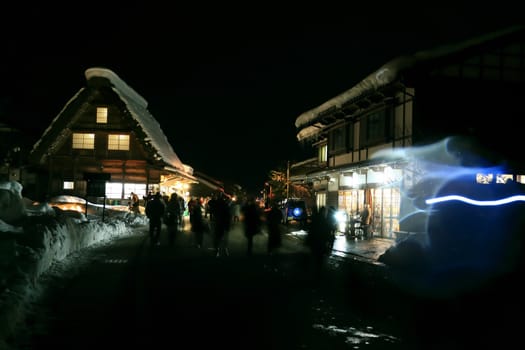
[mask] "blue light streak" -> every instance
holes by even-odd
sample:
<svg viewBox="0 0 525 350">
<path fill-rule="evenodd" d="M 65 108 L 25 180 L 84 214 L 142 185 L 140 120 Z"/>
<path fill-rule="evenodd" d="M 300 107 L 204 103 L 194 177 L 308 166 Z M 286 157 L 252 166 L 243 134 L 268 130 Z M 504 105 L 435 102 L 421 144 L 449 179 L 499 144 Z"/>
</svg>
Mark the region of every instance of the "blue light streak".
<svg viewBox="0 0 525 350">
<path fill-rule="evenodd" d="M 497 200 L 488 200 L 484 201 L 471 199 L 463 196 L 455 195 L 447 195 L 449 196 L 438 197 L 426 200 L 425 203 L 428 204 L 433 204 L 443 202 L 456 200 L 457 201 L 461 201 L 470 204 L 480 206 L 497 206 L 519 201 L 525 201 L 525 195 L 516 195 L 501 199 Z"/>
</svg>

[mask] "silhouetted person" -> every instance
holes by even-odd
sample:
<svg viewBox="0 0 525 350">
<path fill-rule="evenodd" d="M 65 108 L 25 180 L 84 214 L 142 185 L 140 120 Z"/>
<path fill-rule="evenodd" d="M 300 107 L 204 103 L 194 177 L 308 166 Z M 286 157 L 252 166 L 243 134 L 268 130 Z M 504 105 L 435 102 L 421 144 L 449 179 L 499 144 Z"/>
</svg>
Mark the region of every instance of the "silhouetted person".
<svg viewBox="0 0 525 350">
<path fill-rule="evenodd" d="M 326 216 L 326 207 L 322 207 L 317 210 L 315 210 L 312 216 L 306 241 L 311 253 L 313 265 L 313 276 L 315 281 L 318 282 L 322 274 L 322 270 L 324 269 L 325 261 L 331 252 L 331 249 L 333 242 L 330 223 Z"/>
<path fill-rule="evenodd" d="M 166 208 L 165 219 L 165 223 L 167 227 L 169 244 L 171 247 L 174 243 L 174 241 L 180 226 L 180 220 L 182 219 L 181 214 L 179 197 L 176 193 L 172 193 L 167 203 Z"/>
<path fill-rule="evenodd" d="M 213 233 L 214 247 L 217 257 L 223 255 L 229 255 L 228 248 L 228 235 L 231 223 L 231 219 L 229 201 L 223 193 L 219 193 L 211 209 L 211 214 L 213 218 Z"/>
<path fill-rule="evenodd" d="M 203 214 L 203 208 L 201 203 L 199 199 L 196 199 L 192 202 L 190 214 L 191 222 L 191 229 L 194 234 L 195 239 L 195 243 L 198 248 L 200 248 L 203 246 L 203 242 L 205 226 Z"/>
<path fill-rule="evenodd" d="M 149 219 L 149 228 L 150 240 L 152 245 L 160 245 L 160 236 L 162 225 L 162 219 L 164 215 L 165 205 L 161 198 L 160 193 L 156 193 L 153 197 L 148 203 L 146 207 L 146 215 Z"/>
<path fill-rule="evenodd" d="M 365 238 L 369 238 L 369 233 L 371 221 L 371 213 L 370 204 L 366 203 L 365 203 L 364 207 L 360 215 L 361 219 L 361 220 L 360 224 L 363 232 L 363 237 Z"/>
<path fill-rule="evenodd" d="M 206 201 L 205 208 L 205 218 L 207 218 L 211 221 L 213 219 L 212 215 L 213 207 L 215 203 L 216 199 L 216 195 L 215 194 L 211 194 L 213 195 Z"/>
<path fill-rule="evenodd" d="M 329 206 L 326 211 L 327 220 L 328 220 L 330 227 L 332 236 L 333 236 L 335 240 L 335 236 L 338 231 L 338 224 L 336 216 L 336 210 L 333 206 Z"/>
<path fill-rule="evenodd" d="M 280 247 L 282 243 L 281 232 L 281 225 L 283 218 L 282 211 L 274 204 L 272 204 L 271 208 L 266 214 L 266 223 L 268 232 L 267 251 L 270 254 L 274 253 L 276 249 Z"/>
<path fill-rule="evenodd" d="M 253 248 L 253 239 L 256 234 L 260 233 L 261 227 L 261 215 L 259 207 L 253 197 L 249 197 L 247 201 L 241 209 L 244 219 L 244 234 L 247 240 L 247 254 L 252 256 Z"/>
</svg>

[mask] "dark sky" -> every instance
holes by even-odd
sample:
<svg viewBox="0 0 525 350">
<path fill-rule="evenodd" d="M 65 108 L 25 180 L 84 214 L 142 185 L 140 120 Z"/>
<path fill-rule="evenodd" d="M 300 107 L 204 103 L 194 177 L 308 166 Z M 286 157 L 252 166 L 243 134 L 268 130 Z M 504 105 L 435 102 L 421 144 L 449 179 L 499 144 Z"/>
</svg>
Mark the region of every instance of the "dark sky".
<svg viewBox="0 0 525 350">
<path fill-rule="evenodd" d="M 22 129 L 35 141 L 72 96 L 85 85 L 84 70 L 98 65 L 109 68 L 148 101 L 150 111 L 159 122 L 175 151 L 184 163 L 219 180 L 237 183 L 249 190 L 259 190 L 270 170 L 292 161 L 304 160 L 310 154 L 296 139 L 295 119 L 301 114 L 350 88 L 392 58 L 510 26 L 521 20 L 522 12 L 516 6 L 500 2 L 483 5 L 477 2 L 474 7 L 463 4 L 441 7 L 425 4 L 397 9 L 392 5 L 374 4 L 357 8 L 351 2 L 307 8 L 307 1 L 296 7 L 268 3 L 246 2 L 246 6 L 210 5 L 199 1 L 192 5 L 130 1 L 108 5 L 101 1 L 91 1 L 78 8 L 51 5 L 47 3 L 11 5 L 10 11 L 3 11 L 1 71 L 0 118 Z"/>
</svg>

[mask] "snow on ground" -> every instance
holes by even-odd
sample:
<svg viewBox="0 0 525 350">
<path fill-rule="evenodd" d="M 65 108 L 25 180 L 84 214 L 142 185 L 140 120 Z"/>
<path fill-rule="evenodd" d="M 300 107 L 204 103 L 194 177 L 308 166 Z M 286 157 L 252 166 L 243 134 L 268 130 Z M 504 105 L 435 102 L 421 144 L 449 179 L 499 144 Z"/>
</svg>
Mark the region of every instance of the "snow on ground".
<svg viewBox="0 0 525 350">
<path fill-rule="evenodd" d="M 55 262 L 63 260 L 82 249 L 134 233 L 133 228 L 148 224 L 148 219 L 142 215 L 135 215 L 122 206 L 105 206 L 88 202 L 82 198 L 71 196 L 61 196 L 53 198 L 47 203 L 38 203 L 22 197 L 22 186 L 17 182 L 0 182 L 0 349 L 5 338 L 14 330 L 18 322 L 24 317 L 28 303 L 35 299 L 40 292 L 37 281 L 40 276 L 51 268 Z"/>
</svg>

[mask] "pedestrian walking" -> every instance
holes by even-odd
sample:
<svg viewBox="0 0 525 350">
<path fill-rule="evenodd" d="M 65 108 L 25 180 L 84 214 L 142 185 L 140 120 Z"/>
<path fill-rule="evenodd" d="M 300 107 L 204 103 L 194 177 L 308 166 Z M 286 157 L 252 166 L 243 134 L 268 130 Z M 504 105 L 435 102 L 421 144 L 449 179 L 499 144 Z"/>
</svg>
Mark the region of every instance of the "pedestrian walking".
<svg viewBox="0 0 525 350">
<path fill-rule="evenodd" d="M 203 208 L 200 200 L 197 198 L 192 202 L 190 215 L 191 221 L 191 229 L 194 235 L 195 246 L 200 249 L 203 245 L 205 225 L 203 214 Z"/>
<path fill-rule="evenodd" d="M 162 219 L 164 215 L 165 209 L 165 205 L 161 198 L 160 193 L 156 193 L 150 201 L 146 207 L 146 215 L 149 220 L 149 232 L 151 245 L 160 245 L 160 237 L 162 226 Z"/>
<path fill-rule="evenodd" d="M 281 225 L 283 218 L 282 212 L 274 202 L 266 213 L 266 222 L 268 234 L 267 249 L 268 254 L 273 254 L 280 247 L 282 243 L 281 232 Z"/>
<path fill-rule="evenodd" d="M 217 257 L 224 255 L 229 255 L 228 246 L 228 236 L 231 224 L 231 220 L 230 207 L 229 201 L 222 192 L 216 198 L 212 208 L 211 214 L 213 218 L 213 236 L 215 253 Z"/>
<path fill-rule="evenodd" d="M 371 208 L 369 203 L 365 203 L 362 211 L 360 215 L 361 219 L 360 226 L 362 230 L 363 234 L 363 238 L 367 239 L 370 235 L 370 226 L 372 217 Z"/>
<path fill-rule="evenodd" d="M 319 283 L 322 275 L 326 259 L 330 255 L 333 242 L 333 236 L 330 222 L 326 216 L 326 209 L 324 206 L 316 210 L 314 210 L 309 227 L 306 239 L 306 243 L 310 250 L 312 259 L 312 266 L 314 282 Z"/>
<path fill-rule="evenodd" d="M 255 235 L 261 232 L 261 216 L 260 209 L 256 202 L 254 197 L 249 197 L 247 201 L 241 209 L 243 216 L 244 230 L 244 234 L 247 240 L 247 255 L 251 256 L 253 252 L 253 240 Z"/>
<path fill-rule="evenodd" d="M 167 227 L 168 235 L 168 241 L 170 246 L 173 246 L 178 231 L 180 226 L 181 214 L 179 196 L 175 192 L 171 194 L 166 206 L 165 220 L 164 220 Z"/>
</svg>

